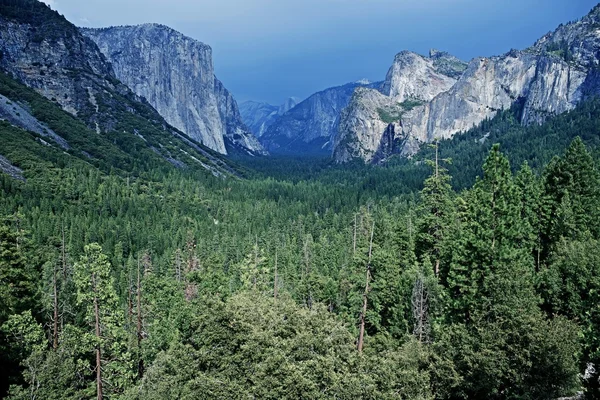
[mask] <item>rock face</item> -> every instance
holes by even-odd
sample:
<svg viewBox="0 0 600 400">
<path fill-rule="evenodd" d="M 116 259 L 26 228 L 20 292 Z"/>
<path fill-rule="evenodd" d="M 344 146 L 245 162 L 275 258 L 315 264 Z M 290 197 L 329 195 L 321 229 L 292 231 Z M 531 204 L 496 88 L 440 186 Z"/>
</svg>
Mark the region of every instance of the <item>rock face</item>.
<svg viewBox="0 0 600 400">
<path fill-rule="evenodd" d="M 267 103 L 251 101 L 247 101 L 239 105 L 241 115 L 243 120 L 254 135 L 260 138 L 273 123 L 282 115 L 294 107 L 299 103 L 299 98 L 291 97 L 278 107 Z"/>
<path fill-rule="evenodd" d="M 80 34 L 75 27 L 48 7 L 41 4 L 34 7 L 31 13 L 21 12 L 16 8 L 10 13 L 11 9 L 7 8 L 0 16 L 0 69 L 26 85 L 36 90 L 47 98 L 60 104 L 63 109 L 85 121 L 89 125 L 97 130 L 111 125 L 110 118 L 97 109 L 95 103 L 96 96 L 102 95 L 107 88 L 126 95 L 128 89 L 114 78 L 111 67 L 93 42 Z M 39 24 L 38 19 L 44 19 L 47 23 Z"/>
<path fill-rule="evenodd" d="M 415 148 L 415 140 L 404 131 L 405 124 L 409 127 L 413 116 L 418 118 L 420 110 L 437 96 L 451 89 L 457 82 L 457 78 L 466 68 L 467 64 L 448 54 L 432 50 L 428 58 L 412 52 L 405 51 L 397 54 L 380 90 L 369 88 L 360 88 L 355 91 L 347 109 L 341 115 L 338 135 L 333 147 L 334 158 L 338 162 L 345 162 L 355 158 L 360 158 L 368 162 L 378 162 L 384 160 L 389 154 L 408 151 Z"/>
<path fill-rule="evenodd" d="M 48 138 L 53 141 L 64 150 L 69 150 L 70 147 L 67 141 L 46 125 L 37 120 L 26 108 L 17 103 L 12 102 L 11 100 L 0 94 L 0 120 L 8 121 L 11 125 L 16 126 L 29 131 L 34 132 L 43 137 Z"/>
<path fill-rule="evenodd" d="M 341 111 L 348 105 L 354 91 L 358 87 L 377 87 L 380 83 L 371 84 L 366 82 L 357 82 L 327 89 L 311 96 L 280 116 L 266 131 L 261 137 L 261 141 L 267 150 L 273 153 L 311 154 L 318 153 L 330 153 L 337 135 Z"/>
<path fill-rule="evenodd" d="M 420 144 L 439 138 L 447 138 L 466 130 L 519 101 L 524 104 L 522 124 L 541 123 L 549 117 L 572 109 L 583 99 L 600 93 L 600 76 L 597 71 L 600 60 L 600 6 L 596 6 L 583 20 L 562 26 L 537 41 L 534 46 L 522 51 L 513 50 L 501 56 L 473 59 L 467 65 L 454 57 L 434 50 L 427 58 L 408 52 L 399 53 L 389 71 L 380 93 L 367 94 L 357 91 L 342 116 L 339 136 L 334 149 L 334 159 L 339 162 L 345 162 L 353 158 L 360 158 L 368 162 L 378 162 L 393 153 L 410 155 L 417 151 Z M 390 127 L 394 128 L 395 146 L 388 147 Z M 382 148 L 389 150 L 388 154 L 382 153 Z"/>
<path fill-rule="evenodd" d="M 425 101 L 429 101 L 442 92 L 449 90 L 456 82 L 457 76 L 466 68 L 466 64 L 452 56 L 432 50 L 433 57 L 428 58 L 409 51 L 404 51 L 395 56 L 394 62 L 387 75 L 382 88 L 383 93 L 398 102 L 403 102 L 410 99 Z M 455 62 L 455 67 L 448 72 L 448 68 L 438 68 L 442 66 L 451 66 Z M 440 64 L 439 62 L 444 59 L 448 62 Z"/>
<path fill-rule="evenodd" d="M 96 43 L 104 56 L 111 62 L 116 76 L 137 94 L 144 97 L 161 115 L 170 124 L 210 148 L 222 154 L 227 154 L 227 147 L 239 148 L 250 153 L 264 153 L 263 148 L 242 121 L 235 100 L 215 76 L 212 58 L 212 49 L 207 45 L 183 35 L 166 26 L 155 24 L 146 24 L 137 26 L 114 27 L 101 29 L 81 29 L 82 33 Z"/>
<path fill-rule="evenodd" d="M 221 121 L 223 121 L 225 130 L 224 142 L 227 150 L 234 150 L 251 155 L 259 154 L 263 155 L 267 154 L 258 140 L 254 135 L 250 133 L 243 121 L 236 102 L 231 94 L 216 77 L 214 84 L 216 97 L 218 104 L 218 110 Z"/>
<path fill-rule="evenodd" d="M 25 103 L 20 93 L 5 90 L 0 98 L 0 118 L 15 126 L 32 131 L 43 137 L 37 139 L 44 144 L 72 151 L 74 155 L 92 159 L 102 159 L 106 150 L 120 154 L 116 168 L 128 168 L 138 162 L 143 165 L 149 160 L 133 159 L 144 154 L 172 165 L 177 168 L 200 167 L 217 176 L 226 176 L 239 174 L 231 166 L 213 151 L 192 140 L 167 123 L 147 101 L 133 92 L 115 76 L 111 65 L 93 41 L 81 33 L 79 29 L 45 4 L 36 0 L 20 0 L 0 3 L 0 70 L 7 82 L 14 81 L 15 86 L 24 88 L 21 84 L 33 89 L 90 127 L 91 132 L 81 126 L 81 131 L 70 131 L 71 127 L 50 128 L 35 118 L 31 106 Z M 55 112 L 62 112 L 49 104 L 42 120 L 51 125 Z M 65 133 L 89 138 L 94 131 L 100 137 L 83 144 L 72 136 L 65 140 Z M 231 100 L 228 96 L 222 103 L 222 113 L 236 117 L 230 108 Z M 84 148 L 94 150 L 94 154 L 87 152 Z M 215 108 L 219 114 L 219 104 L 215 103 Z M 219 89 L 224 97 L 226 92 Z M 114 158 L 107 157 L 114 163 Z"/>
<path fill-rule="evenodd" d="M 387 123 L 381 120 L 378 111 L 389 105 L 389 98 L 378 91 L 374 89 L 364 88 L 357 88 L 352 97 L 350 104 L 342 112 L 340 120 L 339 131 L 344 133 L 337 136 L 334 141 L 335 159 L 339 162 L 345 162 L 368 153 L 372 158 L 379 147 L 383 133 L 389 125 L 394 127 L 394 129 L 401 129 L 400 123 L 395 122 Z"/>
</svg>

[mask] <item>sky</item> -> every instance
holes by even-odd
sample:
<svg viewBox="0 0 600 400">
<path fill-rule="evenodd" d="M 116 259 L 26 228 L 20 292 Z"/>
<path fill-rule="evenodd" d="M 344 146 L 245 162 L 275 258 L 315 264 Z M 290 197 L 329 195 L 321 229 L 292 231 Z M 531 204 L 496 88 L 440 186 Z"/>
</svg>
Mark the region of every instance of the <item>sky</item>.
<svg viewBox="0 0 600 400">
<path fill-rule="evenodd" d="M 595 0 L 293 0 L 43 0 L 77 26 L 101 27 L 155 22 L 167 25 L 212 47 L 216 75 L 234 95 L 238 102 L 249 100 L 262 101 L 277 105 L 292 95 L 303 99 L 320 90 L 361 79 L 379 81 L 384 79 L 396 53 L 406 49 L 426 55 L 431 48 L 447 51 L 466 61 L 474 57 L 503 54 L 513 48 L 522 50 L 559 25 L 584 16 L 597 4 Z"/>
</svg>

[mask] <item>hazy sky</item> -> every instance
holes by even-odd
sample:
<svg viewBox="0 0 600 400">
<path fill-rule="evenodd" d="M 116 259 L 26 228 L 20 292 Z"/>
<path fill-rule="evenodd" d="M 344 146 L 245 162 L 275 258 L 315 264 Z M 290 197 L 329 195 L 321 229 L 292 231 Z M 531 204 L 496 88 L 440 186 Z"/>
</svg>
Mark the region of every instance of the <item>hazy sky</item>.
<svg viewBox="0 0 600 400">
<path fill-rule="evenodd" d="M 304 98 L 319 90 L 360 79 L 383 80 L 395 54 L 406 49 L 426 55 L 430 47 L 448 51 L 465 60 L 475 57 L 502 54 L 513 48 L 521 49 L 530 45 L 539 37 L 559 25 L 585 15 L 598 1 L 588 0 L 273 0 L 44 0 L 78 26 L 98 27 L 156 22 L 167 25 L 212 47 L 216 74 L 239 101 L 257 100 L 280 104 L 289 96 Z"/>
</svg>

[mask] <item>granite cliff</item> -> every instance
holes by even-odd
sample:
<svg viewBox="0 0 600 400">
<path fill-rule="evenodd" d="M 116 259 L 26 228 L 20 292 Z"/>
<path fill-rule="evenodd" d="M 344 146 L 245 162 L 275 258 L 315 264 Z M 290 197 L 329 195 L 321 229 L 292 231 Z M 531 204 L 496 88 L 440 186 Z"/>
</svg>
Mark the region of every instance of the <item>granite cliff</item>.
<svg viewBox="0 0 600 400">
<path fill-rule="evenodd" d="M 522 124 L 542 123 L 549 117 L 572 109 L 584 98 L 600 94 L 600 79 L 597 71 L 600 60 L 600 5 L 581 20 L 561 26 L 556 30 L 544 36 L 531 47 L 522 51 L 514 50 L 500 56 L 475 58 L 466 64 L 452 56 L 433 50 L 427 58 L 408 52 L 398 53 L 380 92 L 356 90 L 347 109 L 342 114 L 339 126 L 339 134 L 334 147 L 334 157 L 337 162 L 344 162 L 357 157 L 368 162 L 377 162 L 394 153 L 413 155 L 422 143 L 430 142 L 436 138 L 448 138 L 473 126 L 518 102 L 523 103 Z M 395 146 L 388 146 L 392 130 Z"/>
<path fill-rule="evenodd" d="M 132 171 L 150 163 L 163 163 L 178 168 L 205 169 L 218 176 L 238 174 L 224 160 L 213 151 L 186 136 L 168 123 L 143 97 L 136 94 L 115 76 L 113 68 L 95 43 L 61 15 L 43 3 L 34 0 L 0 1 L 0 98 L 4 104 L 0 107 L 0 118 L 12 125 L 38 134 L 45 145 L 58 147 L 94 163 L 111 162 L 115 168 Z M 222 102 L 222 113 L 235 116 L 227 107 L 228 99 Z M 64 111 L 76 118 L 64 119 Z M 43 101 L 30 94 L 43 95 Z"/>
<path fill-rule="evenodd" d="M 260 138 L 272 124 L 276 122 L 281 116 L 294 107 L 301 101 L 295 97 L 291 97 L 278 107 L 264 102 L 248 101 L 244 102 L 239 105 L 240 111 L 242 118 L 246 124 L 255 135 Z"/>
<path fill-rule="evenodd" d="M 145 98 L 161 115 L 168 123 L 212 149 L 222 154 L 233 148 L 252 154 L 265 154 L 264 149 L 242 121 L 235 99 L 215 76 L 210 46 L 188 37 L 164 25 L 151 24 L 93 29 L 82 28 L 81 32 L 98 46 L 101 52 L 112 65 L 117 78 L 137 94 Z"/>
<path fill-rule="evenodd" d="M 267 150 L 274 153 L 284 153 L 299 154 L 330 153 L 337 134 L 341 112 L 348 104 L 356 87 L 378 87 L 381 83 L 356 82 L 330 88 L 314 94 L 283 114 L 273 123 L 267 129 L 260 139 Z"/>
</svg>

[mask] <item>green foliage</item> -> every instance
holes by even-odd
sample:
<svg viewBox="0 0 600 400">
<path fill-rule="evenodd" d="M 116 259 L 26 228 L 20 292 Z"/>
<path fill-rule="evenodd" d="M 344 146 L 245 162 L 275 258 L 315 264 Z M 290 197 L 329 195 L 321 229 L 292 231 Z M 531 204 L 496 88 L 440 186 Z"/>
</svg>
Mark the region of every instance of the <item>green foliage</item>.
<svg viewBox="0 0 600 400">
<path fill-rule="evenodd" d="M 0 174 L 0 214 L 10 216 L 0 221 L 1 322 L 11 321 L 2 332 L 2 367 L 10 381 L 12 398 L 86 398 L 95 396 L 94 351 L 101 347 L 107 396 L 130 398 L 438 398 L 551 398 L 581 390 L 576 378 L 588 362 L 598 362 L 595 252 L 599 233 L 597 173 L 587 145 L 596 146 L 598 104 L 593 101 L 540 127 L 521 128 L 517 110 L 503 112 L 462 138 L 441 142 L 438 150 L 454 163 L 429 163 L 434 154 L 428 148 L 411 160 L 397 160 L 378 168 L 355 163 L 337 167 L 326 160 L 242 159 L 247 179 L 217 178 L 194 169 L 180 170 L 150 151 L 133 132 L 148 110 L 119 111 L 117 125 L 128 134 L 96 133 L 26 88 L 0 74 L 0 90 L 28 105 L 33 113 L 71 143 L 70 151 L 40 144 L 38 136 L 0 121 L 1 154 L 24 171 L 25 183 Z M 147 141 L 174 154 L 183 147 L 150 122 L 142 133 Z M 356 344 L 365 291 L 367 301 L 364 352 L 358 355 Z M 38 337 L 43 334 L 34 351 L 22 352 L 15 329 Z M 53 345 L 54 299 L 58 299 L 58 344 Z M 578 130 L 583 137 L 542 171 L 552 156 L 561 154 Z M 94 297 L 99 301 L 101 336 L 95 336 Z M 530 160 L 514 177 L 508 160 Z M 495 140 L 507 144 L 508 158 L 495 147 L 484 157 Z M 370 268 L 369 289 L 365 290 L 367 264 Z M 455 194 L 450 184 L 468 190 Z M 544 149 L 533 155 L 529 144 Z M 109 109 L 111 99 L 97 99 Z M 369 263 L 370 233 L 374 241 Z M 491 134 L 481 143 L 482 132 Z"/>
<path fill-rule="evenodd" d="M 385 123 L 389 124 L 397 122 L 402 119 L 403 111 L 396 110 L 392 110 L 381 108 L 377 108 L 377 112 L 381 121 Z"/>
<path fill-rule="evenodd" d="M 418 99 L 414 99 L 410 98 L 408 99 L 407 99 L 402 102 L 398 103 L 405 111 L 411 111 L 411 110 L 424 104 L 424 102 Z"/>
<path fill-rule="evenodd" d="M 81 257 L 79 262 L 74 265 L 74 281 L 77 293 L 77 303 L 85 308 L 84 315 L 89 327 L 87 332 L 83 336 L 84 341 L 93 344 L 94 348 L 100 349 L 103 359 L 102 366 L 103 380 L 107 393 L 121 393 L 127 388 L 133 379 L 131 357 L 127 348 L 126 333 L 123 327 L 125 318 L 119 308 L 118 297 L 114 287 L 114 280 L 107 256 L 102 253 L 102 249 L 98 244 L 94 243 L 85 246 L 84 253 Z"/>
<path fill-rule="evenodd" d="M 55 40 L 67 37 L 75 32 L 76 28 L 62 16 L 57 12 L 52 10 L 45 4 L 36 0 L 0 0 L 0 14 L 4 17 L 17 22 L 34 26 L 34 41 L 39 42 L 46 40 Z"/>
<path fill-rule="evenodd" d="M 573 53 L 569 47 L 567 40 L 562 40 L 558 42 L 551 42 L 546 45 L 545 50 L 548 53 L 552 55 L 557 56 L 561 58 L 567 62 L 572 62 L 574 59 Z"/>
<path fill-rule="evenodd" d="M 200 301 L 195 305 L 190 335 L 160 354 L 137 388 L 132 389 L 130 396 L 134 398 L 180 398 L 191 399 L 206 396 L 213 398 L 243 398 L 252 397 L 268 399 L 323 398 L 403 398 L 430 399 L 428 375 L 421 364 L 426 358 L 426 349 L 411 341 L 398 350 L 360 357 L 353 346 L 353 337 L 339 321 L 321 305 L 309 309 L 299 306 L 289 298 L 270 299 L 253 292 L 242 292 L 228 299 L 225 303 Z"/>
</svg>

